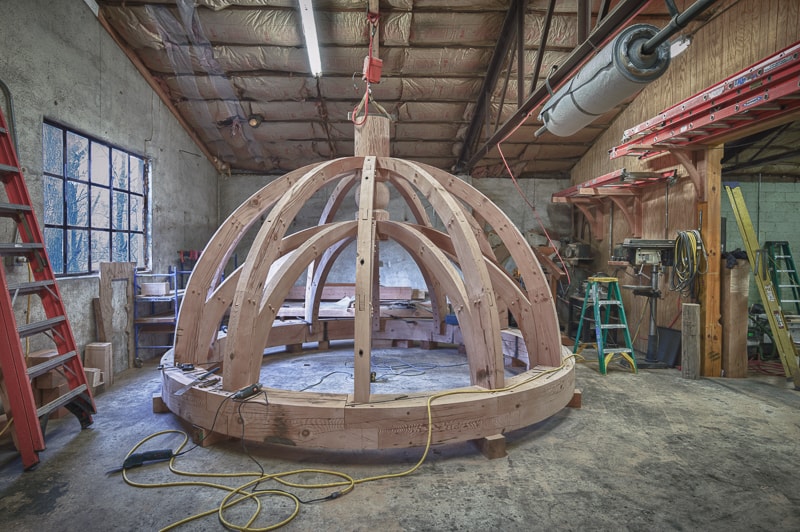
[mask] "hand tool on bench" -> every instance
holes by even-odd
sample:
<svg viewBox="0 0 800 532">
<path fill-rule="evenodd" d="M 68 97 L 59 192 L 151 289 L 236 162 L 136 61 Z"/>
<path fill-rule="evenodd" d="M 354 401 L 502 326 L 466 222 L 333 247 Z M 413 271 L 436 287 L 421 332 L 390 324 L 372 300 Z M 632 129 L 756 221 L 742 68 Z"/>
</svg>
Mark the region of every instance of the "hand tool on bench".
<svg viewBox="0 0 800 532">
<path fill-rule="evenodd" d="M 220 369 L 220 367 L 218 366 L 206 372 L 201 375 L 188 384 L 174 392 L 174 395 L 179 396 L 183 395 L 187 391 L 192 387 L 200 383 Z"/>
</svg>

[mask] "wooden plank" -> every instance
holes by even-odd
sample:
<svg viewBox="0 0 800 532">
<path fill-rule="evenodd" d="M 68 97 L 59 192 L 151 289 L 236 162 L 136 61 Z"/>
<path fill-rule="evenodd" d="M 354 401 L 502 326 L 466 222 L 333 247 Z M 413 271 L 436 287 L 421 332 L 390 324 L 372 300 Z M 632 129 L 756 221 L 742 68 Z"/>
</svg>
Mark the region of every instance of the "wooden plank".
<svg viewBox="0 0 800 532">
<path fill-rule="evenodd" d="M 704 330 L 701 372 L 702 376 L 719 377 L 722 371 L 722 331 L 720 305 L 721 230 L 721 160 L 723 149 L 722 145 L 710 147 L 704 151 L 699 168 L 706 181 L 706 201 L 698 203 L 698 210 L 701 220 L 701 234 L 707 255 L 707 270 L 701 277 L 700 299 Z"/>
<path fill-rule="evenodd" d="M 355 283 L 327 283 L 322 288 L 321 301 L 338 301 L 346 297 L 355 297 Z M 422 299 L 420 292 L 411 287 L 391 286 L 380 286 L 380 296 L 381 300 L 403 300 Z M 304 300 L 306 296 L 306 291 L 304 286 L 293 286 L 287 295 L 287 300 L 300 301 Z"/>
<path fill-rule="evenodd" d="M 721 307 L 723 338 L 722 343 L 722 366 L 723 376 L 731 378 L 747 378 L 748 368 L 747 339 L 748 331 L 748 301 L 750 277 L 749 264 L 747 260 L 737 260 L 736 266 L 731 269 L 726 267 L 722 268 L 721 277 Z"/>
<path fill-rule="evenodd" d="M 134 342 L 135 336 L 133 330 L 133 314 L 132 307 L 134 300 L 134 277 L 135 263 L 129 262 L 120 262 L 108 263 L 102 262 L 100 266 L 100 282 L 99 286 L 100 314 L 103 318 L 104 331 L 102 335 L 106 341 L 113 341 L 112 323 L 115 310 L 113 306 L 113 281 L 126 281 L 126 305 L 125 310 L 128 318 L 126 326 L 126 331 L 128 340 L 127 351 L 127 358 L 128 368 L 134 367 L 135 347 Z M 101 337 L 99 331 L 97 337 Z"/>
<path fill-rule="evenodd" d="M 683 303 L 681 335 L 682 356 L 681 361 L 681 373 L 683 378 L 690 379 L 698 379 L 700 375 L 702 327 L 700 305 L 691 303 Z"/>
</svg>

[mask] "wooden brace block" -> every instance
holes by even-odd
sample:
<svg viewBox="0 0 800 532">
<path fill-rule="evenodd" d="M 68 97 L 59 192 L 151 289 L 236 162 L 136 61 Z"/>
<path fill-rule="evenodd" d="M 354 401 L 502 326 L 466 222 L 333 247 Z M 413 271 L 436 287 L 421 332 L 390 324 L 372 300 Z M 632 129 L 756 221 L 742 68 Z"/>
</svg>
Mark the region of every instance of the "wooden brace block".
<svg viewBox="0 0 800 532">
<path fill-rule="evenodd" d="M 289 353 L 299 353 L 303 351 L 303 344 L 287 344 L 286 347 L 286 352 Z"/>
<path fill-rule="evenodd" d="M 317 348 L 320 350 L 328 350 L 330 347 L 330 341 L 324 340 L 323 341 L 319 341 L 318 344 Z"/>
<path fill-rule="evenodd" d="M 569 403 L 567 403 L 566 407 L 580 409 L 582 405 L 582 391 L 576 388 L 574 391 L 573 396 Z"/>
<path fill-rule="evenodd" d="M 483 455 L 489 459 L 495 459 L 504 457 L 507 455 L 506 448 L 506 442 L 505 438 L 502 434 L 498 434 L 474 440 L 473 440 Z"/>
<path fill-rule="evenodd" d="M 194 443 L 204 448 L 226 440 L 231 439 L 228 435 L 216 432 L 213 432 L 201 427 L 193 426 L 192 429 L 192 439 Z"/>
<path fill-rule="evenodd" d="M 409 348 L 410 346 L 410 341 L 408 340 L 393 340 L 392 343 L 392 347 L 405 348 Z"/>
<path fill-rule="evenodd" d="M 157 392 L 152 394 L 152 407 L 153 413 L 166 413 L 170 412 L 169 408 L 163 400 L 161 392 Z"/>
<path fill-rule="evenodd" d="M 427 349 L 429 350 L 438 348 L 438 342 L 434 341 L 420 341 L 420 348 L 423 349 Z"/>
</svg>

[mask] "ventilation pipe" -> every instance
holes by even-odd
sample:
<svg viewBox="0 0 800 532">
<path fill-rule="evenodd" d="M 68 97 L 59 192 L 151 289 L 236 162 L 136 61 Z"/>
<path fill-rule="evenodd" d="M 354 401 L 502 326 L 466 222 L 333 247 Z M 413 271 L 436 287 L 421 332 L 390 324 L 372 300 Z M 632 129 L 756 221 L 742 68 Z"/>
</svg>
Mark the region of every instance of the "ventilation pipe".
<svg viewBox="0 0 800 532">
<path fill-rule="evenodd" d="M 537 137 L 548 131 L 557 136 L 567 137 L 574 134 L 662 75 L 668 68 L 670 60 L 670 46 L 667 40 L 717 0 L 698 0 L 683 13 L 675 15 L 667 26 L 663 29 L 647 24 L 635 24 L 625 29 L 600 51 L 564 86 L 551 96 L 537 118 L 545 124 L 535 133 Z"/>
</svg>

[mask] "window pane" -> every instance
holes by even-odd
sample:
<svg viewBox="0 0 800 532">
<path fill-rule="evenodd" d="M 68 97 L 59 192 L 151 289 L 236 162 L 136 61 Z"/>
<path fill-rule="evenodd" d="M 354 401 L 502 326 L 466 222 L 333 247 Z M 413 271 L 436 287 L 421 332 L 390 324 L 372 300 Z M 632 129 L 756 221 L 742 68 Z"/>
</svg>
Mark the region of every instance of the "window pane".
<svg viewBox="0 0 800 532">
<path fill-rule="evenodd" d="M 130 231 L 143 231 L 144 227 L 143 220 L 143 198 L 138 196 L 130 195 Z"/>
<path fill-rule="evenodd" d="M 139 234 L 131 234 L 130 239 L 130 248 L 131 256 L 130 260 L 136 263 L 137 267 L 144 267 L 143 235 Z"/>
<path fill-rule="evenodd" d="M 93 142 L 91 144 L 91 179 L 93 183 L 109 185 L 110 152 L 109 147 Z"/>
<path fill-rule="evenodd" d="M 114 188 L 128 189 L 128 155 L 124 152 L 114 149 L 112 151 L 112 184 Z"/>
<path fill-rule="evenodd" d="M 113 215 L 112 228 L 119 230 L 128 230 L 128 193 L 115 191 L 113 194 Z"/>
<path fill-rule="evenodd" d="M 144 162 L 141 158 L 131 155 L 130 158 L 130 191 L 139 194 L 144 194 Z"/>
<path fill-rule="evenodd" d="M 62 186 L 64 181 L 60 178 L 56 178 L 49 176 L 44 176 L 44 224 L 55 224 L 60 225 L 64 223 L 63 216 L 64 212 L 63 205 L 63 193 Z"/>
<path fill-rule="evenodd" d="M 44 231 L 45 244 L 52 268 L 55 274 L 59 274 L 64 272 L 63 252 L 63 231 L 59 228 L 45 228 Z"/>
<path fill-rule="evenodd" d="M 110 236 L 109 232 L 99 231 L 93 231 L 91 238 L 92 271 L 99 271 L 99 266 L 101 262 L 110 262 Z"/>
<path fill-rule="evenodd" d="M 127 233 L 114 232 L 113 235 L 113 239 L 112 262 L 125 262 L 129 261 L 128 244 L 128 237 Z"/>
<path fill-rule="evenodd" d="M 57 175 L 63 175 L 63 131 L 47 124 L 43 124 L 43 168 L 45 172 L 51 173 Z"/>
<path fill-rule="evenodd" d="M 99 228 L 108 229 L 110 222 L 110 189 L 93 186 L 91 188 L 91 198 L 92 228 Z"/>
<path fill-rule="evenodd" d="M 89 243 L 88 238 L 89 232 L 85 230 L 67 229 L 67 273 L 82 273 L 88 271 L 88 267 Z"/>
<path fill-rule="evenodd" d="M 88 139 L 71 132 L 67 132 L 67 177 L 84 181 L 88 181 L 89 177 L 89 143 Z"/>
<path fill-rule="evenodd" d="M 86 227 L 88 226 L 88 193 L 89 187 L 85 184 L 68 181 L 66 187 L 67 225 Z"/>
</svg>

